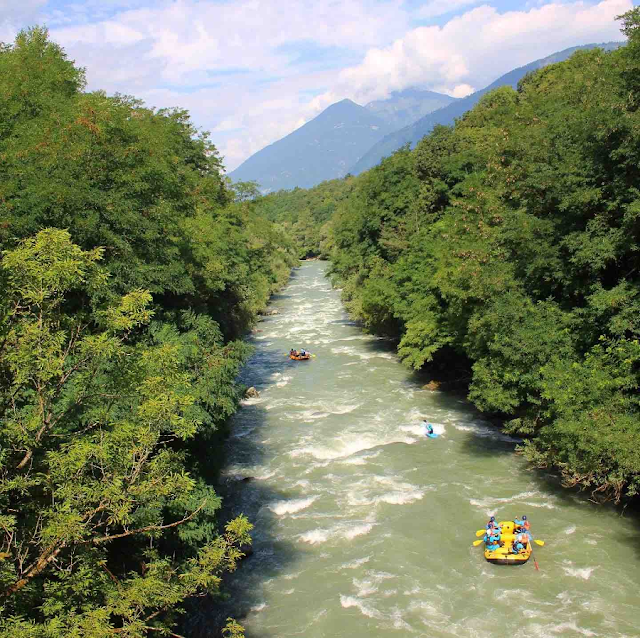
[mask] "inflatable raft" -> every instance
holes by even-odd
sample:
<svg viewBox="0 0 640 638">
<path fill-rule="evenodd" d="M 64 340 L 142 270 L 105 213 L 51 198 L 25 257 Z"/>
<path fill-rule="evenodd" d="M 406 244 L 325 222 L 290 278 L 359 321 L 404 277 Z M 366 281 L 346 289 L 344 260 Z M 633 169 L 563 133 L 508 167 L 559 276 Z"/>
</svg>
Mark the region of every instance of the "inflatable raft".
<svg viewBox="0 0 640 638">
<path fill-rule="evenodd" d="M 502 532 L 500 537 L 503 544 L 504 545 L 495 550 L 489 550 L 485 548 L 484 555 L 486 560 L 492 563 L 504 565 L 522 565 L 528 561 L 533 551 L 529 540 L 524 550 L 520 554 L 515 554 L 511 551 L 516 535 L 514 532 L 514 521 L 504 521 L 499 523 Z"/>
<path fill-rule="evenodd" d="M 290 354 L 289 357 L 292 360 L 298 361 L 309 360 L 311 357 L 311 355 L 307 353 L 308 354 L 302 355 L 296 355 Z"/>
</svg>

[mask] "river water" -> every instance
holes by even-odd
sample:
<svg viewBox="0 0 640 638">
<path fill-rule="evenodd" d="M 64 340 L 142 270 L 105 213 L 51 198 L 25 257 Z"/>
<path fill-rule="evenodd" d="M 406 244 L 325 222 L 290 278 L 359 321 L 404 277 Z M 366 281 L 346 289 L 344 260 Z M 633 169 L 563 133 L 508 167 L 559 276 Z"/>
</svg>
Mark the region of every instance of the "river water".
<svg viewBox="0 0 640 638">
<path fill-rule="evenodd" d="M 244 383 L 257 387 L 261 397 L 247 400 L 235 417 L 223 476 L 236 513 L 245 512 L 255 525 L 253 556 L 244 562 L 230 584 L 233 597 L 243 609 L 247 638 L 423 636 L 427 637 L 564 636 L 640 637 L 640 538 L 637 521 L 556 486 L 551 479 L 531 471 L 513 452 L 515 441 L 501 434 L 459 397 L 422 389 L 420 380 L 401 365 L 388 343 L 365 334 L 346 316 L 338 293 L 324 276 L 325 262 L 305 262 L 270 306 L 280 314 L 263 319 L 252 339 L 257 350 L 243 373 Z M 501 520 L 527 514 L 535 536 L 547 543 L 534 551 L 540 570 L 536 571 L 532 560 L 520 567 L 489 565 L 472 542 L 491 513 Z M 292 348 L 305 347 L 318 356 L 307 362 L 292 362 L 284 355 Z M 425 437 L 421 419 L 431 421 L 441 434 L 436 440 Z"/>
</svg>

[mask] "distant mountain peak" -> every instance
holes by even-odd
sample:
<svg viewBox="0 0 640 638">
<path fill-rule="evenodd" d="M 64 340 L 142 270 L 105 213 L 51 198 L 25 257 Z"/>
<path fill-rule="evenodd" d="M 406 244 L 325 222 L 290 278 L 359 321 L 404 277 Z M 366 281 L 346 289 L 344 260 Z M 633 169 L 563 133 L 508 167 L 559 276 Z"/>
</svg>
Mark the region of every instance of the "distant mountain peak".
<svg viewBox="0 0 640 638">
<path fill-rule="evenodd" d="M 308 188 L 328 179 L 340 178 L 346 175 L 348 167 L 352 165 L 373 145 L 394 129 L 386 121 L 348 98 L 329 106 L 313 119 L 283 138 L 269 145 L 249 158 L 229 175 L 235 181 L 257 181 L 264 192 L 299 187 Z"/>
</svg>

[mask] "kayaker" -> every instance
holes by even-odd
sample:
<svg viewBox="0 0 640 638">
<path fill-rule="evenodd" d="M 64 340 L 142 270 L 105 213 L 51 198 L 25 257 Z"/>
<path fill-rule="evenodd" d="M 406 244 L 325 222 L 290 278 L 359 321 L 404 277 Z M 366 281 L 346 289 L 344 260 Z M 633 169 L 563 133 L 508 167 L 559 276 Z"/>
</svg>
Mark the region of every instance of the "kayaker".
<svg viewBox="0 0 640 638">
<path fill-rule="evenodd" d="M 433 424 L 428 423 L 425 421 L 422 422 L 425 423 L 427 434 L 430 435 L 434 433 L 434 429 L 432 425 Z"/>
</svg>

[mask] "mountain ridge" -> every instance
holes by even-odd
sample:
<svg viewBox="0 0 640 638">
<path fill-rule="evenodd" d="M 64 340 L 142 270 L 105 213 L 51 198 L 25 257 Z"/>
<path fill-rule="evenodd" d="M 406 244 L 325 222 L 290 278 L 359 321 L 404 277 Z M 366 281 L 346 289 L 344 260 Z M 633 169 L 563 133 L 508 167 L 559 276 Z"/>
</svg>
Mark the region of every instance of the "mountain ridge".
<svg viewBox="0 0 640 638">
<path fill-rule="evenodd" d="M 608 42 L 583 45 L 568 48 L 514 69 L 503 75 L 486 87 L 447 106 L 427 114 L 412 124 L 389 134 L 373 146 L 350 168 L 349 173 L 356 175 L 377 165 L 384 157 L 388 156 L 409 142 L 412 147 L 437 125 L 451 125 L 460 117 L 474 106 L 484 94 L 501 86 L 511 85 L 515 89 L 518 83 L 526 74 L 554 63 L 568 59 L 575 51 L 596 48 L 602 48 L 608 51 L 617 48 L 624 44 L 619 42 Z"/>
<path fill-rule="evenodd" d="M 316 117 L 286 136 L 259 150 L 228 175 L 235 181 L 257 181 L 263 191 L 268 192 L 285 188 L 310 187 L 328 179 L 340 178 L 347 174 L 348 168 L 379 140 L 394 129 L 382 119 L 348 98 L 331 105 Z"/>
</svg>

